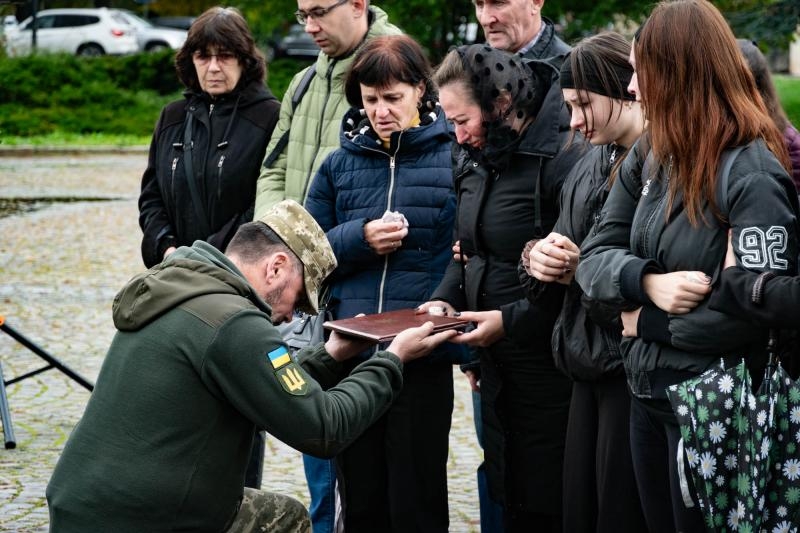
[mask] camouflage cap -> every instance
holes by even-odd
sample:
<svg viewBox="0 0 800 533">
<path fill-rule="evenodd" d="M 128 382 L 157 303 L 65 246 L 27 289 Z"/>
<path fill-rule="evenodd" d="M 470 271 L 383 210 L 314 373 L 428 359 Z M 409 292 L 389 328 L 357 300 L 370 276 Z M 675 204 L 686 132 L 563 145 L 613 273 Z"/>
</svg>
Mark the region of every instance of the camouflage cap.
<svg viewBox="0 0 800 533">
<path fill-rule="evenodd" d="M 309 306 L 299 310 L 314 314 L 318 313 L 319 299 L 319 292 L 324 279 L 337 267 L 337 260 L 324 232 L 312 216 L 299 204 L 293 200 L 284 200 L 271 208 L 260 220 L 271 228 L 295 254 L 303 264 L 304 278 L 304 284 Z"/>
</svg>

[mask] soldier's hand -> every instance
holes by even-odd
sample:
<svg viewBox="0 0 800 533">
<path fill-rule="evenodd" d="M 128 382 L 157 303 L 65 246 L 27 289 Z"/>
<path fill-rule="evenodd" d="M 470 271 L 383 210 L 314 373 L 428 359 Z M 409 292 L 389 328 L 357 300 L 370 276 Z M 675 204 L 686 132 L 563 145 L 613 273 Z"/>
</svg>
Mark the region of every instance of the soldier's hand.
<svg viewBox="0 0 800 533">
<path fill-rule="evenodd" d="M 434 326 L 432 322 L 426 322 L 421 326 L 407 329 L 398 334 L 386 350 L 398 356 L 404 363 L 426 355 L 439 345 L 444 342 L 456 336 L 457 332 L 454 330 L 446 330 L 432 335 Z"/>
<path fill-rule="evenodd" d="M 329 337 L 325 344 L 325 348 L 329 355 L 335 360 L 340 362 L 348 359 L 376 344 L 369 340 L 357 337 L 348 336 L 332 330 Z M 364 313 L 359 313 L 356 317 L 364 316 Z"/>
</svg>

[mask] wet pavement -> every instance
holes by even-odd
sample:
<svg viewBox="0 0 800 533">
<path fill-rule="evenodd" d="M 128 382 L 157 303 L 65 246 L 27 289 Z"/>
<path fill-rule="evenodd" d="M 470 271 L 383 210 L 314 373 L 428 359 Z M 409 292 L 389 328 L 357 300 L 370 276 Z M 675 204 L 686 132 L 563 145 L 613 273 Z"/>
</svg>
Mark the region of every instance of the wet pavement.
<svg viewBox="0 0 800 533">
<path fill-rule="evenodd" d="M 128 279 L 143 269 L 139 253 L 140 233 L 137 222 L 137 199 L 140 177 L 146 163 L 146 152 L 135 151 L 131 153 L 35 154 L 23 157 L 7 153 L 0 157 L 0 268 L 0 313 L 6 320 L 6 324 L 85 377 L 94 382 L 114 331 L 109 307 L 116 292 Z M 49 370 L 6 387 L 17 448 L 0 450 L 0 531 L 47 531 L 48 517 L 44 489 L 69 433 L 80 418 L 89 396 L 88 391 L 57 370 Z M 474 472 L 482 456 L 474 435 L 470 392 L 465 379 L 455 370 L 456 393 L 448 466 L 451 532 L 475 532 L 479 530 L 477 491 Z M 268 438 L 263 489 L 289 494 L 308 504 L 300 454 L 274 438 Z M 41 367 L 45 362 L 7 335 L 0 333 L 0 362 L 6 381 Z"/>
</svg>

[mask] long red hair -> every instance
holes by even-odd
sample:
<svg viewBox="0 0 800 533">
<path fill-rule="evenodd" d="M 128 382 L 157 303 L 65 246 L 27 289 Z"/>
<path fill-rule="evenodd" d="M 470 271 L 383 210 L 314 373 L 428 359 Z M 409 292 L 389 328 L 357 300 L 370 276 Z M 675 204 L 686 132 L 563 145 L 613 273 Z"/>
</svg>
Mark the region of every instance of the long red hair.
<svg viewBox="0 0 800 533">
<path fill-rule="evenodd" d="M 661 165 L 671 165 L 669 202 L 671 206 L 678 191 L 682 191 L 685 210 L 690 222 L 695 226 L 701 221 L 708 223 L 702 213 L 704 199 L 708 201 L 715 216 L 722 218 L 716 202 L 716 176 L 721 153 L 727 148 L 746 144 L 761 137 L 785 168 L 790 169 L 791 165 L 783 136 L 770 117 L 730 28 L 720 12 L 707 0 L 673 0 L 659 3 L 641 29 L 634 43 L 634 49 L 639 87 L 649 125 L 650 143 L 657 162 Z"/>
</svg>

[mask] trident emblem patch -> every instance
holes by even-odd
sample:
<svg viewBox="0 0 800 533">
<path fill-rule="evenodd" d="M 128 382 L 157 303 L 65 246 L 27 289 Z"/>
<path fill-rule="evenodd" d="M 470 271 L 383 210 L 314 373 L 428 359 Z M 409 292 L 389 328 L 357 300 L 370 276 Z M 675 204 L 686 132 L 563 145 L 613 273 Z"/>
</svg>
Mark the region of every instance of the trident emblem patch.
<svg viewBox="0 0 800 533">
<path fill-rule="evenodd" d="M 266 354 L 273 368 L 276 376 L 276 377 L 284 390 L 290 394 L 295 395 L 305 395 L 307 391 L 307 382 L 302 371 L 293 360 L 284 345 Z"/>
</svg>

